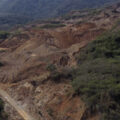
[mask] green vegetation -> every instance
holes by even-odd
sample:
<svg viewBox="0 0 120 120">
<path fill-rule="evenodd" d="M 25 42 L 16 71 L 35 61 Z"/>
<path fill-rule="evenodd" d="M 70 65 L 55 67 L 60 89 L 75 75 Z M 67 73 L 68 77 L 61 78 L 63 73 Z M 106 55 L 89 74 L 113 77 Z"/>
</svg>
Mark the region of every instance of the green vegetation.
<svg viewBox="0 0 120 120">
<path fill-rule="evenodd" d="M 71 71 L 67 71 L 61 70 L 63 71 L 59 71 L 55 70 L 57 71 L 52 72 L 50 77 L 51 79 L 52 80 L 57 83 L 62 82 L 65 80 L 71 79 L 72 75 L 71 77 Z"/>
<path fill-rule="evenodd" d="M 56 71 L 57 68 L 56 67 L 54 64 L 48 64 L 47 66 L 47 70 L 51 72 Z"/>
<path fill-rule="evenodd" d="M 73 78 L 72 85 L 74 90 L 74 94 L 76 95 L 80 95 L 86 103 L 86 104 L 88 108 L 91 112 L 95 112 L 97 111 L 102 114 L 101 115 L 101 120 L 120 120 L 120 32 L 107 32 L 96 40 L 89 44 L 87 47 L 83 48 L 79 55 L 76 57 L 78 61 L 78 68 L 71 74 L 73 74 Z"/>
<path fill-rule="evenodd" d="M 57 67 L 53 64 L 48 64 L 46 68 L 47 70 L 51 72 L 51 76 L 50 77 L 53 81 L 57 82 L 60 81 L 61 76 L 61 72 L 58 71 Z"/>
<path fill-rule="evenodd" d="M 29 22 L 38 20 L 39 19 L 44 20 L 42 19 L 47 19 L 60 16 L 68 13 L 71 11 L 78 10 L 82 10 L 87 9 L 85 10 L 89 11 L 89 8 L 97 8 L 105 5 L 109 3 L 115 3 L 119 1 L 120 0 L 93 0 L 89 2 L 89 0 L 53 0 L 38 0 L 35 2 L 32 0 L 12 0 L 12 4 L 10 0 L 1 0 L 0 3 L 0 29 L 3 30 L 3 29 L 6 30 L 12 28 L 17 25 L 19 24 L 20 25 L 25 24 Z M 65 19 L 73 19 L 83 17 L 80 15 L 75 15 L 71 16 L 66 16 Z M 92 14 L 96 14 L 99 12 L 97 11 L 92 11 Z"/>
<path fill-rule="evenodd" d="M 49 72 L 50 70 L 51 75 L 50 73 L 50 79 L 57 83 L 60 82 L 61 82 L 61 79 L 63 81 L 65 79 L 71 78 L 72 76 L 71 77 L 72 69 L 68 68 L 64 69 L 66 68 L 61 69 L 57 69 L 56 65 L 52 64 L 48 64 L 46 68 Z"/>
<path fill-rule="evenodd" d="M 52 117 L 54 117 L 53 113 L 54 111 L 50 108 L 47 109 L 48 114 Z"/>
<path fill-rule="evenodd" d="M 64 24 L 56 23 L 52 23 L 50 24 L 46 24 L 41 27 L 41 28 L 52 29 L 56 28 L 63 27 L 66 25 Z"/>
<path fill-rule="evenodd" d="M 94 15 L 100 14 L 101 10 L 102 9 L 92 9 L 90 10 L 89 8 L 89 15 L 95 16 Z"/>
<path fill-rule="evenodd" d="M 0 120 L 7 120 L 8 116 L 7 115 L 4 111 L 4 104 L 2 100 L 0 98 Z"/>
<path fill-rule="evenodd" d="M 33 20 L 29 17 L 23 16 L 22 16 L 7 14 L 5 14 L 1 15 L 0 13 L 0 30 L 8 30 L 15 27 L 20 26 L 29 22 Z"/>
<path fill-rule="evenodd" d="M 76 10 L 88 8 L 94 8 L 102 6 L 105 4 L 115 2 L 113 3 L 120 1 L 118 0 L 91 0 L 93 1 L 85 0 L 74 0 L 76 1 L 70 0 L 52 0 L 54 1 L 48 0 L 38 0 L 35 2 L 32 0 L 13 0 L 12 3 L 8 0 L 1 0 L 0 7 L 0 12 L 3 14 L 7 14 L 9 13 L 10 15 L 23 16 L 22 18 L 25 16 L 28 16 L 36 19 L 41 18 L 43 19 L 44 18 L 56 17 L 57 16 L 62 15 L 69 12 L 73 10 Z M 15 22 L 19 22 L 17 21 L 15 20 Z M 22 19 L 23 21 L 25 20 L 23 19 Z"/>
<path fill-rule="evenodd" d="M 0 67 L 4 66 L 4 64 L 0 62 Z"/>
<path fill-rule="evenodd" d="M 0 32 L 0 39 L 5 39 L 11 34 L 9 32 L 1 31 Z"/>
<path fill-rule="evenodd" d="M 67 14 L 63 16 L 62 15 L 62 19 L 68 20 L 72 19 L 76 19 L 81 18 L 86 16 L 84 14 L 83 16 L 80 12 L 78 15 L 71 14 Z"/>
<path fill-rule="evenodd" d="M 120 19 L 118 19 L 114 25 L 113 24 L 112 31 L 113 31 L 117 29 L 118 27 L 119 29 L 120 23 Z"/>
</svg>

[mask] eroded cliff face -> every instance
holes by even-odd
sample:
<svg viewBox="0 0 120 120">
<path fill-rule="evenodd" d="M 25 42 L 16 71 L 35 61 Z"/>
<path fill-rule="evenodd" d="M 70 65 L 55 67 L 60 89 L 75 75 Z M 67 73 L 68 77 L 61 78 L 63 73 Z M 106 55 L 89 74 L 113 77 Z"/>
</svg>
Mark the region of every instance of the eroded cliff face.
<svg viewBox="0 0 120 120">
<path fill-rule="evenodd" d="M 71 76 L 68 74 L 71 67 L 76 67 L 77 64 L 74 55 L 78 53 L 80 50 L 82 48 L 101 34 L 112 27 L 120 16 L 119 4 L 118 6 L 112 6 L 114 7 L 105 8 L 106 11 L 100 9 L 99 13 L 92 16 L 88 14 L 84 17 L 82 19 L 82 22 L 78 23 L 82 18 L 76 18 L 75 20 L 68 20 L 60 19 L 66 26 L 61 28 L 47 29 L 40 29 L 41 24 L 37 23 L 33 26 L 34 25 L 28 25 L 22 28 L 19 28 L 20 32 L 16 34 L 12 34 L 9 38 L 0 43 L 0 76 L 1 88 L 7 91 L 10 96 L 21 106 L 29 113 L 37 119 L 64 120 L 83 120 L 86 112 L 86 107 L 84 102 L 77 96 L 73 96 L 72 92 L 72 88 L 70 84 L 71 80 Z M 98 120 L 99 115 L 92 116 L 88 113 L 90 120 Z M 14 120 L 18 120 L 23 119 L 18 117 L 20 115 L 15 114 Z M 8 112 L 11 114 L 14 114 L 14 112 Z M 53 71 L 57 69 L 57 73 Z M 10 119 L 12 119 L 12 115 L 11 115 Z M 76 13 L 76 12 L 71 14 L 72 15 Z M 46 24 L 45 22 L 41 25 Z M 77 13 L 78 15 L 82 13 Z M 11 32 L 14 33 L 14 31 Z"/>
</svg>

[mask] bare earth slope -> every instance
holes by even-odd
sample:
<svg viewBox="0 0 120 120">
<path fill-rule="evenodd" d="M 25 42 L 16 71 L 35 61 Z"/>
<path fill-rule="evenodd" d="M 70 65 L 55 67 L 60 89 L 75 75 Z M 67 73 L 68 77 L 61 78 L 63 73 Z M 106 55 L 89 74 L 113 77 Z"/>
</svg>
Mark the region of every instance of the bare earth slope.
<svg viewBox="0 0 120 120">
<path fill-rule="evenodd" d="M 13 30 L 11 36 L 0 43 L 0 62 L 2 65 L 0 68 L 0 82 L 4 84 L 10 84 L 3 89 L 6 90 L 10 96 L 9 96 L 2 90 L 0 90 L 1 96 L 9 102 L 16 110 L 19 109 L 19 105 L 16 109 L 17 104 L 15 102 L 19 103 L 25 109 L 27 114 L 37 119 L 58 120 L 81 120 L 84 113 L 86 109 L 83 102 L 80 98 L 72 96 L 72 89 L 70 83 L 70 76 L 64 75 L 70 70 L 69 67 L 76 67 L 76 63 L 74 55 L 83 47 L 107 30 L 111 29 L 113 25 L 117 22 L 120 17 L 120 5 L 118 4 L 111 7 L 104 8 L 103 10 L 101 9 L 98 11 L 75 11 L 71 13 L 67 17 L 67 19 L 63 18 L 55 19 L 55 21 L 59 21 L 63 24 L 65 24 L 65 26 L 53 28 L 46 28 L 42 26 L 47 25 L 52 23 L 50 21 L 44 22 L 42 24 L 38 22 L 34 24 L 30 24 L 23 27 L 16 29 L 20 32 L 16 33 L 15 34 L 16 28 L 14 32 Z M 53 67 L 56 66 L 57 70 L 64 73 L 59 75 L 57 73 L 53 76 L 52 72 L 55 68 Z M 90 116 L 90 120 L 98 120 L 98 116 Z M 21 116 L 22 113 L 18 111 Z M 24 119 L 28 119 L 26 118 L 23 116 Z M 12 97 L 15 101 L 12 100 Z M 48 69 L 52 69 L 51 71 Z"/>
</svg>

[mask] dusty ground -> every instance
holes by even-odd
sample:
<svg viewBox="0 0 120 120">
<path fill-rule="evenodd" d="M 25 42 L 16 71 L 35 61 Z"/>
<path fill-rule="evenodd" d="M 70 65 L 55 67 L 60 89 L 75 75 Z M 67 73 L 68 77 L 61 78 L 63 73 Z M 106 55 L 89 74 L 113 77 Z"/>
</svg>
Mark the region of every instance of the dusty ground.
<svg viewBox="0 0 120 120">
<path fill-rule="evenodd" d="M 51 79 L 51 73 L 47 70 L 47 66 L 51 64 L 57 65 L 57 70 L 66 69 L 72 66 L 76 66 L 76 62 L 74 57 L 75 53 L 79 52 L 81 48 L 85 46 L 94 39 L 101 34 L 112 27 L 115 22 L 120 16 L 120 9 L 119 5 L 111 7 L 104 8 L 104 10 L 100 10 L 99 14 L 84 12 L 82 14 L 86 14 L 83 18 L 68 19 L 70 20 L 59 19 L 67 25 L 63 28 L 49 29 L 36 29 L 36 26 L 41 26 L 37 23 L 34 25 L 28 25 L 23 28 L 18 28 L 22 31 L 18 34 L 14 34 L 8 39 L 7 39 L 0 44 L 0 62 L 4 65 L 0 67 L 0 81 L 3 87 L 2 88 L 7 91 L 10 96 L 13 97 L 16 102 L 24 108 L 25 108 L 27 112 L 34 116 L 38 118 L 54 120 L 81 120 L 82 117 L 85 111 L 85 105 L 82 100 L 78 97 L 72 97 L 72 88 L 69 83 L 71 79 L 62 77 L 61 80 L 56 82 Z M 98 120 L 99 116 L 100 115 L 90 116 L 90 120 Z M 17 118 L 19 115 L 16 114 L 13 120 L 18 120 L 22 118 Z M 77 15 L 82 13 L 76 12 L 78 13 L 74 12 L 70 15 L 77 14 Z M 13 114 L 13 112 L 8 111 L 9 114 Z M 79 21 L 83 21 L 81 22 L 78 24 Z M 9 109 L 7 107 L 6 111 Z"/>
</svg>

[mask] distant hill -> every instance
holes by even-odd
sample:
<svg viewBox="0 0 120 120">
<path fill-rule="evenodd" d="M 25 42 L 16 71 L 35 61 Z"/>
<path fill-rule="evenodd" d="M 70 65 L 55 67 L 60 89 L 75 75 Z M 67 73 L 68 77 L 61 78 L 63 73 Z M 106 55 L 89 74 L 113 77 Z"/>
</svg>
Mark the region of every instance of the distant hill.
<svg viewBox="0 0 120 120">
<path fill-rule="evenodd" d="M 4 14 L 1 15 L 0 13 L 0 30 L 8 30 L 10 28 L 14 27 L 16 25 L 21 25 L 26 23 L 32 20 L 30 17 L 23 16 L 21 15 L 22 16 L 8 14 L 2 15 Z"/>
<path fill-rule="evenodd" d="M 17 24 L 22 24 L 34 19 L 43 19 L 55 17 L 65 14 L 73 10 L 77 10 L 89 8 L 93 8 L 102 6 L 106 4 L 114 3 L 120 1 L 120 0 L 85 0 L 0 0 L 0 29 L 1 29 L 5 28 L 6 30 L 9 26 L 13 26 Z"/>
<path fill-rule="evenodd" d="M 120 0 L 89 0 L 33 0 L 35 1 L 31 0 L 0 0 L 0 13 L 7 13 L 11 14 L 20 15 L 28 16 L 36 18 L 45 18 L 52 17 L 64 14 L 72 10 L 87 8 L 92 8 L 96 7 L 109 3 L 113 2 L 117 2 L 120 1 Z"/>
</svg>

